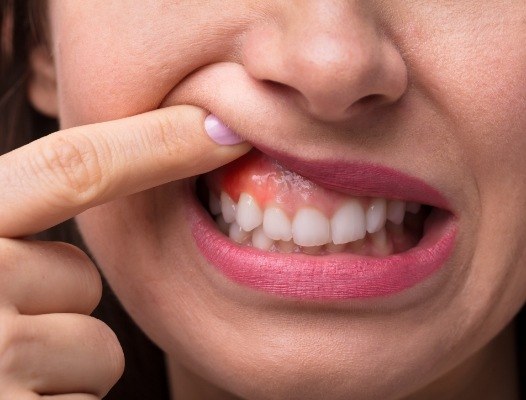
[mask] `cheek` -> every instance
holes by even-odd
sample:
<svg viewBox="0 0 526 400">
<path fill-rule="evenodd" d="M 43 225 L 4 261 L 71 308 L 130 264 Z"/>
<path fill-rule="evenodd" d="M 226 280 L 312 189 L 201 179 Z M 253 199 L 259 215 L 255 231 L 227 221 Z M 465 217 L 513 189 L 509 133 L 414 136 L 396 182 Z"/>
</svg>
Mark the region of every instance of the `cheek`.
<svg viewBox="0 0 526 400">
<path fill-rule="evenodd" d="M 462 150 L 458 160 L 479 173 L 495 172 L 515 163 L 522 164 L 524 157 L 520 157 L 526 146 L 526 48 L 526 10 L 521 2 L 488 2 L 474 8 L 471 2 L 459 2 L 454 4 L 436 5 L 430 9 L 433 13 L 422 19 L 422 15 L 409 14 L 405 16 L 403 33 L 399 39 L 400 46 L 406 50 L 404 57 L 409 66 L 414 86 L 425 95 L 430 106 L 449 123 L 447 130 L 453 133 L 450 146 Z"/>
<path fill-rule="evenodd" d="M 485 60 L 484 63 L 475 62 L 465 64 L 462 83 L 454 86 L 452 108 L 457 104 L 455 126 L 458 147 L 463 149 L 461 166 L 472 173 L 476 192 L 471 208 L 465 212 L 474 221 L 479 221 L 474 239 L 477 246 L 471 269 L 469 286 L 478 292 L 470 299 L 470 307 L 474 315 L 491 315 L 493 327 L 505 326 L 522 306 L 526 298 L 526 269 L 522 267 L 526 262 L 526 253 L 523 246 L 526 240 L 526 142 L 526 49 L 515 42 L 508 44 L 503 38 L 499 47 L 488 39 L 488 44 L 479 55 L 473 54 L 473 60 Z"/>
<path fill-rule="evenodd" d="M 522 267 L 526 261 L 524 246 L 526 238 L 526 134 L 526 47 L 516 45 L 526 40 L 526 26 L 520 30 L 516 29 L 515 34 L 524 37 L 520 40 L 510 32 L 506 33 L 512 38 L 499 37 L 494 43 L 490 37 L 481 39 L 486 42 L 476 54 L 470 54 L 471 60 L 484 60 L 484 62 L 473 61 L 464 68 L 462 84 L 457 86 L 455 101 L 459 105 L 456 116 L 459 146 L 464 149 L 462 166 L 473 173 L 477 192 L 479 214 L 472 217 L 479 220 L 476 257 L 472 261 L 471 279 L 473 287 L 479 287 L 478 302 L 472 301 L 472 306 L 475 310 L 485 298 L 486 312 L 493 314 L 494 326 L 501 326 L 509 321 L 526 300 L 526 269 Z"/>
<path fill-rule="evenodd" d="M 155 311 L 164 304 L 173 304 L 173 293 L 185 292 L 202 284 L 195 277 L 195 256 L 190 236 L 184 223 L 185 217 L 185 208 L 180 199 L 185 186 L 183 182 L 175 182 L 95 207 L 82 213 L 76 217 L 76 222 L 82 237 L 105 277 L 123 304 L 131 314 L 145 321 L 144 326 L 153 326 L 152 331 L 159 328 L 159 321 L 163 320 Z M 195 291 L 202 294 L 208 290 L 206 286 Z M 154 315 L 158 317 L 150 321 L 149 317 Z M 165 287 L 166 282 L 170 282 L 169 287 Z"/>
<path fill-rule="evenodd" d="M 430 21 L 419 33 L 419 41 L 407 55 L 417 87 L 424 92 L 430 104 L 447 123 L 445 131 L 450 133 L 441 148 L 452 148 L 459 151 L 443 161 L 458 166 L 457 171 L 462 171 L 460 178 L 466 182 L 463 189 L 472 201 L 466 205 L 466 216 L 474 222 L 481 218 L 484 228 L 481 232 L 502 231 L 503 235 L 495 235 L 494 244 L 505 238 L 509 241 L 499 251 L 513 247 L 523 235 L 524 228 L 522 222 L 526 216 L 525 200 L 526 194 L 526 45 L 525 9 L 517 3 L 506 7 L 500 3 L 489 2 L 475 13 L 473 19 L 464 21 L 460 19 L 463 14 L 451 15 L 444 26 L 435 25 Z M 501 8 L 491 12 L 489 7 Z M 514 232 L 511 239 L 506 232 Z M 505 15 L 502 19 L 494 16 Z"/>
<path fill-rule="evenodd" d="M 187 3 L 178 3 L 162 1 L 143 3 L 93 1 L 81 4 L 52 2 L 51 13 L 53 32 L 53 48 L 57 70 L 59 107 L 59 112 L 62 128 L 120 118 L 158 108 L 166 94 L 189 73 L 226 53 L 231 53 L 235 42 L 229 39 L 239 27 L 230 28 L 224 20 L 228 17 L 229 7 L 224 5 L 221 12 L 212 13 L 215 7 L 204 7 Z M 235 15 L 230 15 L 230 21 L 235 21 Z M 223 33 L 217 34 L 219 24 Z M 242 14 L 241 6 L 235 11 Z"/>
</svg>

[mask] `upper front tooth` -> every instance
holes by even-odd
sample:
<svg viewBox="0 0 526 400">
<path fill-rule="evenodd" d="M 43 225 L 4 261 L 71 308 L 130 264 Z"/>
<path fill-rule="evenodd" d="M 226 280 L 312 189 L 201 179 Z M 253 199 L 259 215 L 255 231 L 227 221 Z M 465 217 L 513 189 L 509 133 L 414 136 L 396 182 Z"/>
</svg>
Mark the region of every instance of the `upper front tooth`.
<svg viewBox="0 0 526 400">
<path fill-rule="evenodd" d="M 386 218 L 386 200 L 383 198 L 375 198 L 370 204 L 366 213 L 366 228 L 367 232 L 372 233 L 376 232 L 382 228 L 385 224 Z"/>
<path fill-rule="evenodd" d="M 263 217 L 263 228 L 267 236 L 275 240 L 279 240 L 288 241 L 292 239 L 292 226 L 290 221 L 285 212 L 281 208 L 277 207 L 266 207 Z"/>
<path fill-rule="evenodd" d="M 351 199 L 344 203 L 335 213 L 331 219 L 330 223 L 332 236 L 332 242 L 335 244 L 342 244 L 363 238 L 366 234 L 366 220 L 364 211 L 359 201 L 355 199 Z"/>
<path fill-rule="evenodd" d="M 313 246 L 324 245 L 330 241 L 330 227 L 329 220 L 319 211 L 313 208 L 304 207 L 306 208 L 301 208 L 297 211 L 292 223 L 292 233 L 294 242 L 301 246 Z"/>
<path fill-rule="evenodd" d="M 237 206 L 236 215 L 236 221 L 243 230 L 248 232 L 252 230 L 263 223 L 263 214 L 259 206 L 255 200 L 252 196 L 246 193 L 241 193 Z"/>
<path fill-rule="evenodd" d="M 223 215 L 224 220 L 228 223 L 230 223 L 234 222 L 236 213 L 236 205 L 234 202 L 226 192 L 221 192 L 220 200 L 221 202 L 221 211 Z"/>
<path fill-rule="evenodd" d="M 387 205 L 387 219 L 391 221 L 397 225 L 401 224 L 404 218 L 405 212 L 405 202 L 398 200 L 390 200 Z"/>
</svg>

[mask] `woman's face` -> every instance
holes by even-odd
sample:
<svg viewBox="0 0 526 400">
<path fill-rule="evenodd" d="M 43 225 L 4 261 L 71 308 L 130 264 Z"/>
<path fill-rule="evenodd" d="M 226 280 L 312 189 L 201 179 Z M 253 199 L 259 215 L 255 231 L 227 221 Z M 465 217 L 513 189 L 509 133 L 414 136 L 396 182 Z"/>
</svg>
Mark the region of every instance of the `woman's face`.
<svg viewBox="0 0 526 400">
<path fill-rule="evenodd" d="M 83 236 L 115 292 L 135 321 L 172 359 L 212 383 L 239 396 L 253 399 L 272 398 L 395 399 L 421 390 L 475 354 L 504 328 L 525 301 L 526 179 L 526 9 L 523 1 L 458 1 L 398 0 L 298 2 L 237 0 L 129 2 L 131 1 L 50 1 L 50 20 L 57 81 L 59 118 L 62 128 L 115 119 L 177 104 L 195 104 L 215 114 L 255 147 L 307 169 L 319 161 L 348 169 L 360 161 L 391 168 L 425 182 L 446 198 L 452 243 L 439 270 L 408 285 L 374 280 L 372 286 L 386 285 L 394 290 L 340 289 L 306 290 L 311 283 L 285 283 L 286 289 L 265 290 L 233 280 L 209 262 L 195 242 L 195 196 L 188 182 L 175 182 L 89 210 L 76 218 Z M 394 182 L 364 174 L 378 193 Z M 280 260 L 302 257 L 308 267 L 318 255 L 282 254 Z M 331 207 L 331 192 L 324 191 L 315 198 Z M 317 174 L 317 184 L 324 184 L 329 175 Z M 352 285 L 356 270 L 344 285 Z M 407 266 L 407 275 L 419 273 Z M 316 272 L 304 278 L 317 280 Z"/>
</svg>

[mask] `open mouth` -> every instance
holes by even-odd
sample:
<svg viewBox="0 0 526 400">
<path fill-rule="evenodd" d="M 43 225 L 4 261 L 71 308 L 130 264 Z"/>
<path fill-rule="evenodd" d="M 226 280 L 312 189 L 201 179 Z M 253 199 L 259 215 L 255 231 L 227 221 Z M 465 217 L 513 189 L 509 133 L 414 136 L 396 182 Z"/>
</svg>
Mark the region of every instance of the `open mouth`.
<svg viewBox="0 0 526 400">
<path fill-rule="evenodd" d="M 250 154 L 220 169 L 201 177 L 197 182 L 197 194 L 201 203 L 215 221 L 219 230 L 241 245 L 254 247 L 264 251 L 283 253 L 303 253 L 311 255 L 322 255 L 338 253 L 348 253 L 367 256 L 382 257 L 403 252 L 415 246 L 422 239 L 426 218 L 437 208 L 419 203 L 381 197 L 351 196 L 321 187 L 299 175 L 284 168 L 274 160 L 253 149 Z"/>
<path fill-rule="evenodd" d="M 456 230 L 455 216 L 442 205 L 446 202 L 425 184 L 412 178 L 402 178 L 393 184 L 393 175 L 380 169 L 365 169 L 345 188 L 341 189 L 337 181 L 339 172 L 334 170 L 335 178 L 324 172 L 324 179 L 316 179 L 317 169 L 311 165 L 305 171 L 311 180 L 289 169 L 276 159 L 254 149 L 244 157 L 198 178 L 196 184 L 197 199 L 201 204 L 197 213 L 191 213 L 192 229 L 197 245 L 210 263 L 236 282 L 286 297 L 316 299 L 342 299 L 384 296 L 399 292 L 420 282 L 442 266 L 452 252 Z M 382 179 L 389 181 L 387 190 L 381 187 Z M 370 174 L 377 177 L 372 184 Z"/>
</svg>

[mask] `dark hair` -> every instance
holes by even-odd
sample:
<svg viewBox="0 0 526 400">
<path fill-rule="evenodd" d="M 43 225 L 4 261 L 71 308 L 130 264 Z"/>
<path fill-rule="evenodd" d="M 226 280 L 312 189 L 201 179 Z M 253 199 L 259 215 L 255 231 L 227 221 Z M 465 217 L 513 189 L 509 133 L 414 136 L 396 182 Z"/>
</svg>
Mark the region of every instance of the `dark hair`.
<svg viewBox="0 0 526 400">
<path fill-rule="evenodd" d="M 517 352 L 517 357 L 519 377 L 520 389 L 520 399 L 526 399 L 526 306 L 523 306 L 522 310 L 519 313 L 516 318 Z"/>
<path fill-rule="evenodd" d="M 45 117 L 32 108 L 26 96 L 26 85 L 30 73 L 28 59 L 30 49 L 38 45 L 44 45 L 47 37 L 44 15 L 45 0 L 0 0 L 0 155 L 39 138 L 58 129 L 57 121 Z M 124 310 L 105 281 L 102 301 L 92 315 L 107 323 L 116 333 L 124 350 L 126 361 L 126 367 L 123 377 L 105 398 L 107 400 L 132 400 L 136 399 L 161 400 L 169 398 L 165 364 L 162 352 L 153 344 L 135 324 Z M 526 398 L 526 305 L 516 318 L 519 376 L 521 384 L 521 398 Z M 89 253 L 78 232 L 73 221 L 70 220 L 33 237 L 42 240 L 59 240 L 74 244 Z"/>
<path fill-rule="evenodd" d="M 58 129 L 57 121 L 43 116 L 31 107 L 26 95 L 27 83 L 30 73 L 28 59 L 30 49 L 39 45 L 46 46 L 45 7 L 46 0 L 0 0 L 0 155 L 39 138 Z M 123 376 L 106 397 L 107 400 L 162 400 L 169 399 L 169 395 L 163 353 L 144 334 L 135 324 L 124 310 L 106 282 L 103 280 L 103 294 L 101 302 L 92 315 L 104 321 L 117 334 L 125 354 L 126 366 Z M 31 238 L 42 240 L 57 240 L 71 243 L 89 253 L 80 236 L 72 219 Z"/>
</svg>

